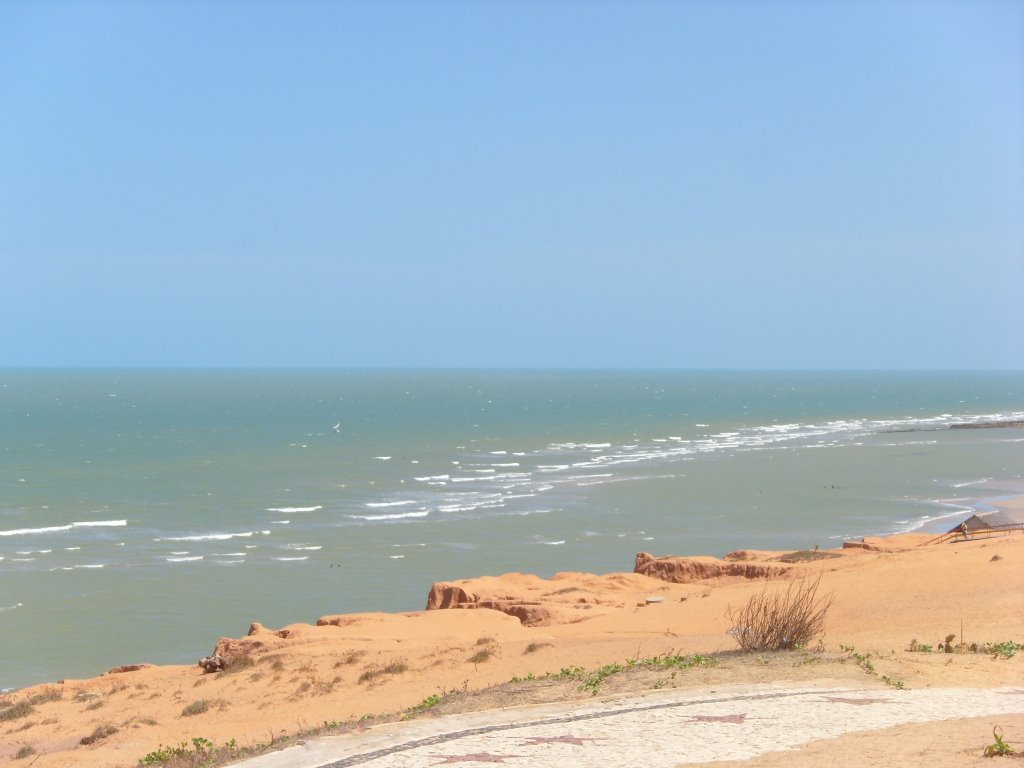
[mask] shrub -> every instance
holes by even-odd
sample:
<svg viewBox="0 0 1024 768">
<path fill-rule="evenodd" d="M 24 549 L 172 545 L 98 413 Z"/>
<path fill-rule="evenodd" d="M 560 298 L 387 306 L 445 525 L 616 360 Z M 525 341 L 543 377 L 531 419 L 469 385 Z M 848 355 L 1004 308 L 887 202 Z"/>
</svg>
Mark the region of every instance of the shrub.
<svg viewBox="0 0 1024 768">
<path fill-rule="evenodd" d="M 785 590 L 770 591 L 767 585 L 759 594 L 752 597 L 743 608 L 735 611 L 730 607 L 725 615 L 733 625 L 729 631 L 744 651 L 768 651 L 792 649 L 799 646 L 806 646 L 823 634 L 825 618 L 833 599 L 833 592 L 819 599 L 817 595 L 821 575 L 813 579 L 805 578 L 790 583 Z"/>
</svg>

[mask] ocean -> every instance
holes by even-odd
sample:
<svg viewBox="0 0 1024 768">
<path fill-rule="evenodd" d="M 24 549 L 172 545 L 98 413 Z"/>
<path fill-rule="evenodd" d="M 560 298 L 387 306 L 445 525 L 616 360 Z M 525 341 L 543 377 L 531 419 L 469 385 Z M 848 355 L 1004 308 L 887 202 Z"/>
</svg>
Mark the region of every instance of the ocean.
<svg viewBox="0 0 1024 768">
<path fill-rule="evenodd" d="M 508 572 L 631 571 L 635 553 L 722 555 L 736 548 L 790 549 L 839 546 L 844 538 L 914 530 L 942 531 L 994 500 L 1024 493 L 1024 429 L 948 430 L 949 424 L 1024 418 L 1024 372 L 857 372 L 174 370 L 0 370 L 0 689 L 97 674 L 124 662 L 191 663 L 210 652 L 219 636 L 243 636 L 253 620 L 274 628 L 339 612 L 421 610 L 432 582 Z"/>
</svg>

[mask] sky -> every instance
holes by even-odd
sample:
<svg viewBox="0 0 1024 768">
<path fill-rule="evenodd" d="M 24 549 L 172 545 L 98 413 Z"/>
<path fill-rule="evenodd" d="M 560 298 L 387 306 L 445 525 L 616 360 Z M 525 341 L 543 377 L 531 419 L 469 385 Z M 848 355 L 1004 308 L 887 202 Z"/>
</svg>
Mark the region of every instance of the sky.
<svg viewBox="0 0 1024 768">
<path fill-rule="evenodd" d="M 865 368 L 1024 369 L 1024 2 L 958 2 L 685 2 L 430 2 L 77 2 L 5 0 L 0 12 L 0 367 Z"/>
</svg>

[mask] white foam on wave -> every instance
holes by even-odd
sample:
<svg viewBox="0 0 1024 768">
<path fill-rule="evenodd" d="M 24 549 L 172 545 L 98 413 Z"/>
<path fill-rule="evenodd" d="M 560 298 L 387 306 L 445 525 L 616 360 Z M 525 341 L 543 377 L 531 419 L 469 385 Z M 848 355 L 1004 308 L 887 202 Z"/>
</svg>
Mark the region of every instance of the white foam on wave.
<svg viewBox="0 0 1024 768">
<path fill-rule="evenodd" d="M 303 507 L 288 507 L 266 508 L 266 511 L 271 512 L 277 512 L 285 514 L 304 513 L 314 512 L 323 509 L 322 504 L 317 506 Z"/>
<path fill-rule="evenodd" d="M 79 565 L 74 565 L 73 568 L 76 569 L 101 569 L 105 567 L 105 564 L 81 564 Z"/>
<path fill-rule="evenodd" d="M 217 541 L 221 541 L 236 538 L 249 538 L 257 534 L 268 535 L 271 531 L 265 530 L 263 531 L 253 531 L 233 533 L 222 533 L 202 534 L 190 536 L 174 537 L 162 537 L 153 539 L 154 542 Z"/>
<path fill-rule="evenodd" d="M 127 526 L 127 520 L 106 520 L 104 521 L 83 521 L 61 526 L 52 526 L 37 528 L 29 528 L 0 531 L 0 536 L 29 535 L 45 533 L 60 532 L 71 530 L 78 528 L 101 527 L 122 527 Z"/>
<path fill-rule="evenodd" d="M 418 502 L 411 500 L 402 500 L 404 501 L 378 502 L 365 503 L 365 506 L 369 508 L 387 508 L 413 505 Z"/>
<path fill-rule="evenodd" d="M 347 515 L 348 518 L 371 521 L 395 520 L 409 518 L 419 518 L 429 516 L 429 510 L 420 510 L 411 512 L 391 514 L 363 515 Z"/>
<path fill-rule="evenodd" d="M 308 551 L 316 551 L 322 549 L 322 545 L 313 545 L 301 543 L 297 543 L 293 544 L 288 544 L 284 547 L 289 550 Z"/>
<path fill-rule="evenodd" d="M 984 483 L 989 482 L 995 478 L 989 477 L 987 478 L 982 478 L 977 480 L 964 482 L 963 483 L 953 484 L 952 487 L 957 488 L 967 487 L 975 485 L 979 485 Z"/>
<path fill-rule="evenodd" d="M 19 602 L 9 606 L 0 606 L 0 612 L 14 610 L 23 606 L 23 603 Z"/>
<path fill-rule="evenodd" d="M 283 562 L 290 562 L 305 561 L 309 559 L 308 556 L 303 556 L 299 557 L 274 557 L 273 560 Z"/>
<path fill-rule="evenodd" d="M 406 555 L 389 555 L 389 559 L 397 560 L 400 559 L 404 559 Z"/>
<path fill-rule="evenodd" d="M 204 557 L 200 555 L 201 556 L 177 557 L 167 557 L 165 558 L 167 562 L 179 563 L 180 562 L 188 562 L 199 561 L 204 559 Z"/>
</svg>

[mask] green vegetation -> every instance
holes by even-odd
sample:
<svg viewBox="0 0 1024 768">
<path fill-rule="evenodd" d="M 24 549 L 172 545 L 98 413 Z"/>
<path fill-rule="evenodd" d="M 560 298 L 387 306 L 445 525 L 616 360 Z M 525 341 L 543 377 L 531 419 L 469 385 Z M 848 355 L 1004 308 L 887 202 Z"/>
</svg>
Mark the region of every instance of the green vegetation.
<svg viewBox="0 0 1024 768">
<path fill-rule="evenodd" d="M 1013 657 L 1017 651 L 1024 650 L 1024 644 L 1011 641 L 994 644 L 985 644 L 982 651 L 986 653 L 991 653 L 997 656 L 1001 655 L 1008 659 Z"/>
<path fill-rule="evenodd" d="M 714 657 L 700 654 L 695 654 L 688 656 L 670 655 L 651 657 L 644 659 L 631 659 L 623 664 L 614 663 L 606 665 L 589 674 L 580 666 L 564 668 L 554 677 L 580 681 L 579 691 L 590 691 L 592 695 L 596 695 L 602 683 L 608 678 L 625 670 L 633 668 L 653 668 L 683 670 L 698 667 L 712 666 L 718 662 Z"/>
<path fill-rule="evenodd" d="M 1014 748 L 1004 742 L 1002 735 L 1002 730 L 1000 726 L 995 726 L 993 729 L 994 743 L 985 747 L 983 754 L 985 757 L 1006 756 L 1016 753 Z"/>
</svg>

